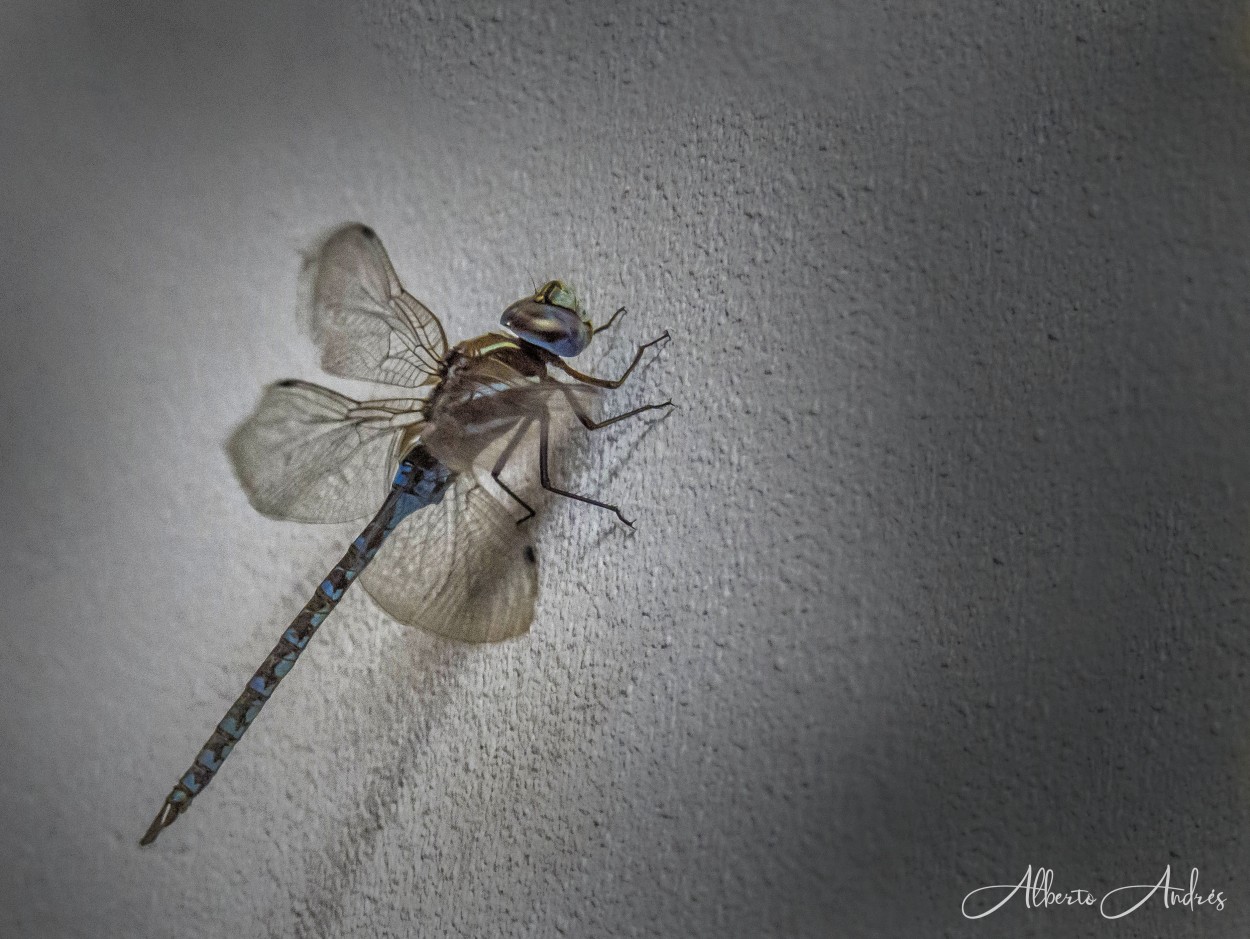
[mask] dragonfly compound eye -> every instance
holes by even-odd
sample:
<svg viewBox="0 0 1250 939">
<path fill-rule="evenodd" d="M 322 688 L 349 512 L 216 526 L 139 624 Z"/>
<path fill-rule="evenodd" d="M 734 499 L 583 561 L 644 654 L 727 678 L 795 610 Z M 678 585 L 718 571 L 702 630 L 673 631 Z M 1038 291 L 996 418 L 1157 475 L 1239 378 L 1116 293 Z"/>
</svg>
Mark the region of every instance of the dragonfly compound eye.
<svg viewBox="0 0 1250 939">
<path fill-rule="evenodd" d="M 574 310 L 552 303 L 542 302 L 536 298 L 525 298 L 508 307 L 501 318 L 501 324 L 522 339 L 563 358 L 576 356 L 587 347 L 593 334 L 590 325 L 583 321 Z"/>
</svg>

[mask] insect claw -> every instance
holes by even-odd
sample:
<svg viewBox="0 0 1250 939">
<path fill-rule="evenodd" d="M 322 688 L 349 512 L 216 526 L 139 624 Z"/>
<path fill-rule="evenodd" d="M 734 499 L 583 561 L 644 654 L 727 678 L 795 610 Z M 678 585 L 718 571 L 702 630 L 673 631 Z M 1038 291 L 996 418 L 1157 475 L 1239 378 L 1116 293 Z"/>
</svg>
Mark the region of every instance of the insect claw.
<svg viewBox="0 0 1250 939">
<path fill-rule="evenodd" d="M 606 323 L 601 326 L 592 328 L 592 335 L 596 335 L 608 329 L 614 325 L 618 319 L 627 312 L 626 307 L 621 306 Z"/>
<path fill-rule="evenodd" d="M 605 506 L 613 511 L 619 520 L 633 531 L 635 528 L 634 523 L 625 517 L 619 508 L 615 506 Z"/>
</svg>

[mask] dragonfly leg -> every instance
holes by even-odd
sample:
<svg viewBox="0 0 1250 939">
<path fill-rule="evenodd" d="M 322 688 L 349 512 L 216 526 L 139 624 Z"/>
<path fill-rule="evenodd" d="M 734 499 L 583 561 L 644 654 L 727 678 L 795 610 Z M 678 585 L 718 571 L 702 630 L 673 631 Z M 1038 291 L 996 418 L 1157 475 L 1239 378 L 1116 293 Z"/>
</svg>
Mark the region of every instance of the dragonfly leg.
<svg viewBox="0 0 1250 939">
<path fill-rule="evenodd" d="M 610 418 L 596 422 L 584 410 L 572 391 L 565 391 L 565 396 L 570 406 L 581 423 L 586 429 L 591 431 L 603 428 L 646 411 L 677 406 L 670 400 L 657 404 L 644 405 Z"/>
<path fill-rule="evenodd" d="M 578 381 L 598 387 L 613 389 L 618 388 L 624 383 L 638 364 L 645 350 L 659 343 L 671 338 L 667 329 L 662 335 L 651 341 L 639 346 L 632 361 L 620 378 L 611 380 L 590 376 L 575 369 L 561 358 L 553 356 L 554 364 L 566 373 Z"/>
<path fill-rule="evenodd" d="M 592 328 L 592 336 L 605 331 L 612 327 L 619 317 L 623 315 L 626 311 L 626 307 L 622 306 L 616 310 L 608 322 L 601 326 Z"/>
<path fill-rule="evenodd" d="M 501 453 L 490 474 L 493 479 L 509 496 L 526 510 L 527 514 L 515 523 L 519 526 L 535 516 L 535 510 L 515 493 L 501 478 L 501 474 L 508 460 L 532 423 L 532 419 L 527 419 L 521 424 Z"/>
<path fill-rule="evenodd" d="M 632 529 L 634 524 L 625 518 L 618 507 L 595 499 L 570 492 L 551 485 L 548 468 L 548 439 L 549 423 L 546 418 L 540 418 L 539 460 L 540 481 L 543 488 L 552 493 L 612 511 L 624 524 Z"/>
</svg>

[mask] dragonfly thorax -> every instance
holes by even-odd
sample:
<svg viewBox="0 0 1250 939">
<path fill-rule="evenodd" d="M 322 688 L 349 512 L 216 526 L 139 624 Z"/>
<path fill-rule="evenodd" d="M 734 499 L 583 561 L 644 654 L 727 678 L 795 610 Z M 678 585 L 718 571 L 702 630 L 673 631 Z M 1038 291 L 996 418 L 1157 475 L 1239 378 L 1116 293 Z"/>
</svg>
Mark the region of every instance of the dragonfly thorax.
<svg viewBox="0 0 1250 939">
<path fill-rule="evenodd" d="M 503 367 L 509 378 L 542 378 L 547 372 L 544 353 L 535 348 L 533 344 L 505 334 L 491 332 L 457 344 L 445 358 L 440 386 L 454 385 L 468 373 L 474 376 L 473 381 L 481 382 L 482 377 L 498 370 L 485 360 L 497 363 Z"/>
<path fill-rule="evenodd" d="M 532 296 L 518 301 L 507 308 L 501 318 L 501 324 L 510 330 L 522 340 L 563 358 L 576 356 L 588 346 L 594 331 L 592 325 L 580 316 L 580 305 L 572 291 L 562 281 L 550 281 Z"/>
</svg>

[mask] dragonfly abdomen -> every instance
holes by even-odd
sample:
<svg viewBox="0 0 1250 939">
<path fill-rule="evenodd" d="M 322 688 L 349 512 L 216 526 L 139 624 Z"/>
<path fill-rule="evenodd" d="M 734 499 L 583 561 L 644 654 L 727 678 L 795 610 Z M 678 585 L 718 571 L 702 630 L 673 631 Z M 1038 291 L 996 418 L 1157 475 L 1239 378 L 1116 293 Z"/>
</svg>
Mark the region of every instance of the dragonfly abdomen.
<svg viewBox="0 0 1250 939">
<path fill-rule="evenodd" d="M 402 520 L 419 509 L 440 502 L 455 474 L 431 455 L 422 444 L 415 445 L 402 460 L 386 501 L 297 615 L 216 728 L 189 769 L 174 786 L 139 844 L 150 845 L 163 828 L 171 824 L 189 805 L 192 799 L 207 786 L 235 745 L 260 712 L 282 679 L 288 674 L 314 633 Z"/>
</svg>

